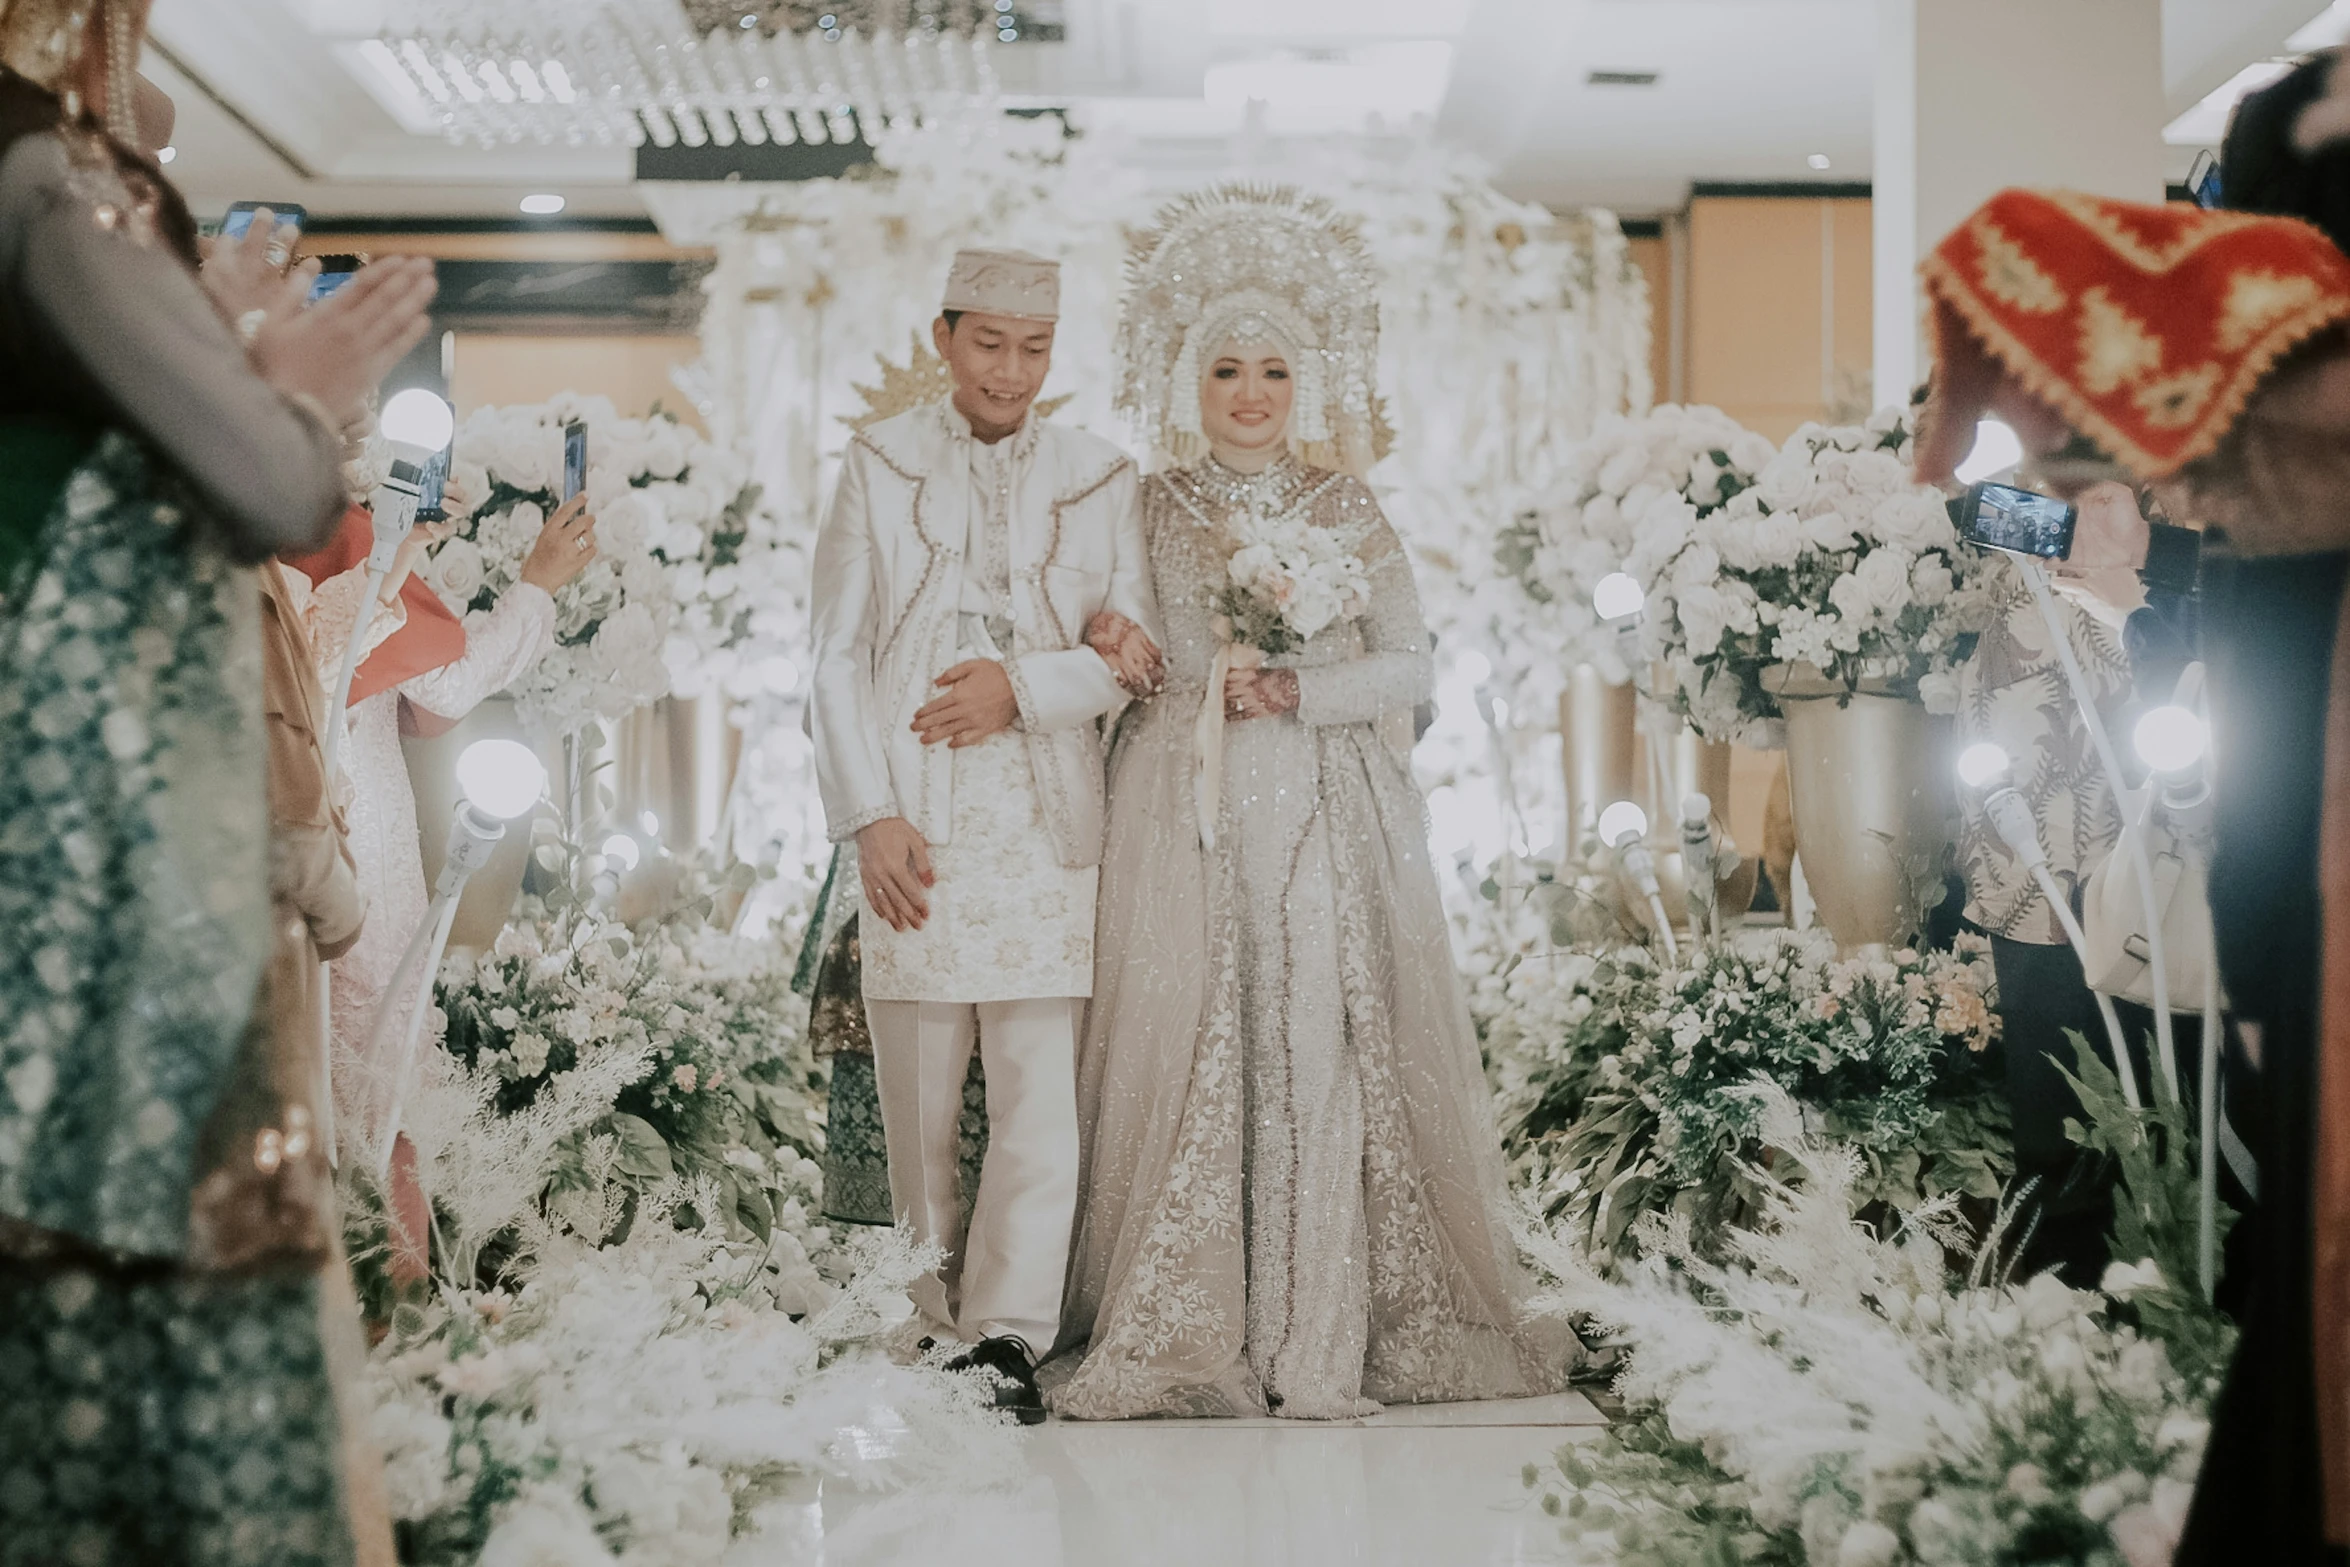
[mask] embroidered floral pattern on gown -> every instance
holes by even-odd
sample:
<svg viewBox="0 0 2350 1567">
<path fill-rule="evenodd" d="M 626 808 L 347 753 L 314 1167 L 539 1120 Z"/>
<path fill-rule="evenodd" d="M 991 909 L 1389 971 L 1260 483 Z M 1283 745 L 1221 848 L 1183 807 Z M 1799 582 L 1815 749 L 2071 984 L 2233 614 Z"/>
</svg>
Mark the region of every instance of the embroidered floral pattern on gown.
<svg viewBox="0 0 2350 1567">
<path fill-rule="evenodd" d="M 1252 481 L 1208 463 L 1154 477 L 1144 487 L 1145 524 L 1169 639 L 1167 690 L 1125 715 L 1113 753 L 1095 997 L 1079 1062 L 1084 1192 L 1059 1361 L 1049 1369 L 1053 1407 L 1074 1418 L 1254 1413 L 1349 1419 L 1380 1403 L 1520 1396 L 1562 1384 L 1573 1342 L 1563 1323 L 1528 1320 L 1480 1051 L 1455 972 L 1418 791 L 1387 729 L 1432 688 L 1430 649 L 1407 557 L 1365 486 L 1287 460 Z M 1299 669 L 1299 712 L 1229 726 L 1217 851 L 1202 851 L 1194 808 L 1193 730 L 1216 649 L 1208 602 L 1224 576 L 1218 526 L 1243 507 L 1307 511 L 1315 525 L 1336 529 L 1370 568 L 1374 597 L 1366 615 L 1326 631 L 1281 664 Z"/>
</svg>

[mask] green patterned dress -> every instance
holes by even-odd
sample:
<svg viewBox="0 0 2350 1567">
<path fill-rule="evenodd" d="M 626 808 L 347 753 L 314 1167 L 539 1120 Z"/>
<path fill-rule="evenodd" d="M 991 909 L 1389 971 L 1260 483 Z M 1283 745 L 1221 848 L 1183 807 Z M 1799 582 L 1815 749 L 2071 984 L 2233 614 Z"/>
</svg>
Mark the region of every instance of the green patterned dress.
<svg viewBox="0 0 2350 1567">
<path fill-rule="evenodd" d="M 251 574 L 194 540 L 195 521 L 133 441 L 111 434 L 76 471 L 0 608 L 0 1567 L 320 1567 L 352 1561 L 329 1340 L 316 1265 L 224 1274 L 189 1266 L 206 1243 L 190 1226 L 196 1184 L 228 1160 L 219 1127 L 241 1104 L 254 1041 L 254 1001 L 271 935 L 256 599 Z"/>
<path fill-rule="evenodd" d="M 826 1217 L 841 1222 L 889 1226 L 893 1221 L 885 1142 L 874 1069 L 873 1045 L 863 1004 L 856 865 L 853 846 L 837 852 L 821 893 L 795 975 L 794 986 L 810 997 L 810 1040 L 817 1055 L 831 1059 L 823 1202 Z M 964 1088 L 959 1151 L 960 1186 L 966 1221 L 975 1198 L 987 1143 L 984 1075 L 977 1049 Z"/>
</svg>

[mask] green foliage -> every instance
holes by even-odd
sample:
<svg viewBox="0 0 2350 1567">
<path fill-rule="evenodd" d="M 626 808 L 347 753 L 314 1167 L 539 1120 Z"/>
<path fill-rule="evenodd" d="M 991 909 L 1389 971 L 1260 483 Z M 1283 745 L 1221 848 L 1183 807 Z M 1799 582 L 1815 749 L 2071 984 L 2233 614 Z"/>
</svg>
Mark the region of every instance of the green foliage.
<svg viewBox="0 0 2350 1567">
<path fill-rule="evenodd" d="M 1510 1004 L 1487 1023 L 1508 1150 L 1550 1216 L 1569 1220 L 1595 1254 L 1627 1254 L 1636 1221 L 1650 1211 L 1685 1217 L 1703 1250 L 1727 1227 L 1748 1221 L 1759 1210 L 1755 1166 L 1768 1166 L 1756 1080 L 1774 1082 L 1806 1108 L 1818 1131 L 1857 1150 L 1863 1162 L 1854 1197 L 1862 1212 L 1911 1208 L 1942 1194 L 1994 1201 L 2013 1170 L 2004 1100 L 1984 1051 L 1992 1038 L 1987 960 L 1905 952 L 1888 961 L 1839 962 L 1820 945 L 1785 937 L 1768 943 L 1713 946 L 1673 969 L 1638 951 L 1524 964 L 1510 976 Z"/>
<path fill-rule="evenodd" d="M 2115 1161 L 2115 1217 L 2110 1250 L 2117 1263 L 2153 1262 L 2161 1272 L 2161 1285 L 2136 1289 L 2130 1301 L 2144 1329 L 2169 1344 L 2173 1360 L 2192 1376 L 2218 1377 L 2234 1341 L 2229 1325 L 2202 1299 L 2197 1287 L 2200 1244 L 2198 1145 L 2194 1113 L 2174 1094 L 2164 1073 L 2153 1072 L 2153 1101 L 2133 1111 L 2123 1096 L 2117 1075 L 2079 1033 L 2068 1031 L 2076 1066 L 2065 1074 L 2082 1103 L 2087 1123 L 2068 1117 L 2064 1129 L 2072 1142 Z M 2221 1244 L 2238 1216 L 2223 1202 L 2216 1209 L 2215 1246 Z"/>
</svg>

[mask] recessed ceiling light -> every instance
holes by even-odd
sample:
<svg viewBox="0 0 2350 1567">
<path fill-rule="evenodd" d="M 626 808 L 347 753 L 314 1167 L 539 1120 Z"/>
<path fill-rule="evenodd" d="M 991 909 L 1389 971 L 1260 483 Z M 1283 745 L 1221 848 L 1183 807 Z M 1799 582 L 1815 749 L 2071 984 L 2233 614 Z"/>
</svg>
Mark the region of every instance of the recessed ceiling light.
<svg viewBox="0 0 2350 1567">
<path fill-rule="evenodd" d="M 167 145 L 158 150 L 156 156 L 159 164 L 168 165 L 175 160 L 177 155 L 175 146 Z"/>
<path fill-rule="evenodd" d="M 1656 85 L 1660 74 L 1654 71 L 1632 70 L 1593 70 L 1587 74 L 1587 84 L 1594 86 L 1612 86 L 1647 87 Z"/>
<path fill-rule="evenodd" d="M 1824 153 L 1814 153 L 1807 158 L 1808 167 L 1816 171 L 1826 171 L 1832 167 L 1832 159 Z"/>
<path fill-rule="evenodd" d="M 526 214 L 537 216 L 553 216 L 565 210 L 566 200 L 562 195 L 550 193 L 526 195 L 519 203 L 520 210 Z"/>
</svg>

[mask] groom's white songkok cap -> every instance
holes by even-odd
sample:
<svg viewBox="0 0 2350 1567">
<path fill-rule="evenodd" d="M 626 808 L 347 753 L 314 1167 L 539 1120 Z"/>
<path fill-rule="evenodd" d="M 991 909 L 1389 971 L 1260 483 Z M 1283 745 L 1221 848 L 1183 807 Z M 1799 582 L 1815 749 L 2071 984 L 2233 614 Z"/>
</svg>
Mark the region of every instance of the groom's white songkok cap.
<svg viewBox="0 0 2350 1567">
<path fill-rule="evenodd" d="M 956 254 L 945 285 L 942 309 L 1039 321 L 1057 321 L 1059 313 L 1060 263 L 1019 250 L 964 249 Z"/>
</svg>

